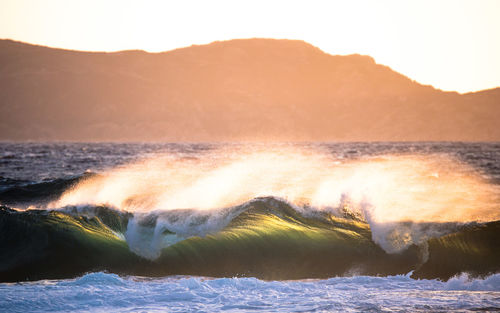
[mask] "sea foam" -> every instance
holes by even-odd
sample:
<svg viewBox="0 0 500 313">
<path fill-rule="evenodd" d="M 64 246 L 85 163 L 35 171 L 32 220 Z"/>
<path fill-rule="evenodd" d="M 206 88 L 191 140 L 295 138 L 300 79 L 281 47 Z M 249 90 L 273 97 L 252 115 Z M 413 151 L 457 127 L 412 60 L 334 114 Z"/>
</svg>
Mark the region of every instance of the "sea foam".
<svg viewBox="0 0 500 313">
<path fill-rule="evenodd" d="M 0 284 L 0 310 L 7 312 L 61 312 L 66 311 L 83 312 L 87 311 L 100 312 L 138 312 L 142 311 L 155 312 L 199 311 L 210 312 L 220 311 L 237 312 L 256 311 L 271 312 L 335 311 L 339 312 L 380 311 L 403 311 L 498 310 L 500 306 L 500 273 L 481 279 L 471 279 L 464 275 L 454 278 L 447 282 L 435 280 L 415 280 L 406 275 L 383 277 L 360 276 L 331 278 L 326 280 L 294 281 L 264 281 L 254 278 L 220 278 L 216 279 L 184 276 L 155 279 L 149 279 L 138 277 L 120 277 L 114 274 L 92 273 L 73 280 L 57 280 L 10 284 Z"/>
</svg>

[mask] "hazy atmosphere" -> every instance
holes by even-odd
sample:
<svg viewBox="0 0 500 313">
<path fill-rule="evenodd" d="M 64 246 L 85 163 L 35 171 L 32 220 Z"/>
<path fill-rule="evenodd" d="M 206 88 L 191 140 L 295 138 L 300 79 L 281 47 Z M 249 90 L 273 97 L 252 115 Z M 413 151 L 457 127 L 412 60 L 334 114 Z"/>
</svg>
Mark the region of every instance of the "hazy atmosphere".
<svg viewBox="0 0 500 313">
<path fill-rule="evenodd" d="M 198 142 L 203 141 L 409 141 L 494 141 L 500 138 L 498 123 L 500 116 L 500 88 L 462 95 L 455 92 L 445 92 L 417 83 L 385 66 L 378 64 L 369 56 L 354 55 L 342 56 L 330 55 L 303 41 L 264 39 L 246 39 L 220 42 L 155 54 L 138 51 L 111 53 L 88 53 L 51 49 L 9 41 L 0 41 L 0 58 L 4 70 L 0 73 L 2 101 L 0 109 L 0 140 L 134 141 Z"/>
<path fill-rule="evenodd" d="M 23 1 L 2 1 L 0 15 L 0 71 L 0 140 L 43 141 L 51 140 L 78 141 L 224 141 L 497 141 L 500 137 L 497 122 L 500 118 L 500 23 L 497 18 L 500 6 L 496 1 L 427 1 L 411 2 L 389 1 L 316 1 L 306 4 L 296 1 L 254 2 L 209 1 L 144 1 L 71 2 L 61 1 Z"/>
<path fill-rule="evenodd" d="M 9 39 L 60 48 L 89 51 L 112 51 L 138 49 L 153 52 L 165 51 L 197 44 L 207 44 L 214 41 L 241 38 L 267 38 L 303 40 L 332 55 L 360 54 L 373 56 L 377 63 L 386 65 L 420 83 L 448 91 L 469 92 L 498 87 L 500 83 L 500 2 L 493 0 L 471 1 L 461 0 L 425 1 L 401 1 L 393 0 L 371 1 L 228 1 L 160 1 L 100 0 L 78 1 L 53 0 L 47 1 L 16 0 L 3 0 L 0 4 L 0 38 Z"/>
<path fill-rule="evenodd" d="M 37 1 L 0 1 L 0 312 L 500 312 L 500 1 L 117 1 Z"/>
</svg>

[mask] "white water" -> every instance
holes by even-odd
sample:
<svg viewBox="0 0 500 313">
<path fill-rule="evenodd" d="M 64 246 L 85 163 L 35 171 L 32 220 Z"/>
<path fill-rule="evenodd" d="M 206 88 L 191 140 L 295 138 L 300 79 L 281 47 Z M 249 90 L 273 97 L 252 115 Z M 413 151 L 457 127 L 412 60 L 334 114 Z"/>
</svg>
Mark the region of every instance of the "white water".
<svg viewBox="0 0 500 313">
<path fill-rule="evenodd" d="M 212 279 L 196 277 L 173 277 L 158 279 L 148 279 L 136 277 L 122 278 L 113 274 L 93 273 L 74 280 L 62 280 L 9 284 L 0 284 L 0 311 L 5 312 L 200 312 L 246 312 L 250 311 L 271 312 L 304 312 L 316 311 L 325 312 L 394 311 L 439 311 L 500 310 L 500 274 L 490 276 L 485 279 L 477 279 L 471 280 L 465 275 L 453 278 L 446 282 L 434 280 L 413 280 L 409 276 L 373 277 L 364 276 L 333 278 L 325 280 L 303 281 L 264 281 L 253 278 L 226 278 Z"/>
<path fill-rule="evenodd" d="M 211 233 L 215 233 L 224 227 L 235 217 L 244 210 L 244 206 L 241 207 L 207 211 L 205 210 L 188 210 L 184 209 L 180 210 L 158 211 L 152 212 L 147 214 L 143 213 L 136 213 L 133 218 L 129 220 L 126 233 L 125 238 L 131 251 L 149 259 L 155 259 L 159 257 L 162 249 L 178 242 L 192 236 L 204 236 Z"/>
</svg>

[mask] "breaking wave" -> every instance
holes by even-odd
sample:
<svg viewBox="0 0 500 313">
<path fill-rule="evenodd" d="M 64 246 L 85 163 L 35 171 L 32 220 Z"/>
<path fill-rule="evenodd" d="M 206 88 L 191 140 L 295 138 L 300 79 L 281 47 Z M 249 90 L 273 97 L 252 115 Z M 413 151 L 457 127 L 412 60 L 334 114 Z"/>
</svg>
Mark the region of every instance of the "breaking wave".
<svg viewBox="0 0 500 313">
<path fill-rule="evenodd" d="M 413 271 L 413 277 L 448 279 L 464 272 L 478 276 L 499 272 L 500 254 L 496 248 L 500 238 L 500 189 L 465 164 L 445 156 L 390 155 L 349 160 L 333 159 L 326 154 L 282 149 L 276 151 L 215 152 L 202 158 L 175 158 L 165 155 L 115 168 L 99 174 L 90 174 L 36 183 L 8 182 L 0 192 L 0 202 L 7 205 L 0 210 L 0 281 L 14 281 L 74 277 L 87 272 L 104 271 L 128 275 L 157 276 L 186 274 L 204 276 L 250 276 L 267 279 L 325 278 L 335 276 L 370 275 L 399 275 Z"/>
<path fill-rule="evenodd" d="M 382 276 L 403 274 L 413 271 L 413 277 L 447 279 L 464 272 L 477 276 L 497 273 L 500 256 L 497 247 L 500 237 L 500 222 L 474 223 L 432 223 L 418 224 L 422 228 L 440 229 L 445 235 L 433 237 L 418 245 L 414 244 L 397 253 L 389 253 L 373 241 L 369 224 L 350 215 L 339 216 L 323 211 L 304 211 L 285 201 L 271 197 L 257 198 L 240 205 L 218 211 L 174 210 L 146 213 L 131 213 L 102 206 L 72 207 L 56 210 L 33 210 L 19 211 L 3 207 L 0 212 L 0 276 L 2 281 L 17 281 L 74 277 L 87 272 L 106 271 L 126 275 L 154 276 L 177 275 L 190 275 L 220 277 L 249 276 L 265 279 L 285 279 L 324 278 L 336 276 L 367 275 Z"/>
</svg>

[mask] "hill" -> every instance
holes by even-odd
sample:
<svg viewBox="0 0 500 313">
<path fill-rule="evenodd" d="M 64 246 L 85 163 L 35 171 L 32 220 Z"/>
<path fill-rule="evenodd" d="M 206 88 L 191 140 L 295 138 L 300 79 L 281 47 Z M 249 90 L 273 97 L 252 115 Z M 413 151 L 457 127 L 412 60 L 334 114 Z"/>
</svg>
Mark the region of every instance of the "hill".
<svg viewBox="0 0 500 313">
<path fill-rule="evenodd" d="M 188 47 L 161 53 L 149 53 L 142 51 L 126 51 L 111 53 L 71 51 L 38 46 L 7 40 L 0 40 L 0 140 L 147 141 L 302 141 L 394 141 L 417 140 L 500 141 L 500 88 L 462 95 L 454 92 L 445 92 L 418 83 L 374 61 L 371 57 L 359 55 L 338 56 L 325 53 L 310 44 L 300 41 L 264 39 L 241 39 Z"/>
</svg>

